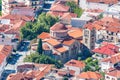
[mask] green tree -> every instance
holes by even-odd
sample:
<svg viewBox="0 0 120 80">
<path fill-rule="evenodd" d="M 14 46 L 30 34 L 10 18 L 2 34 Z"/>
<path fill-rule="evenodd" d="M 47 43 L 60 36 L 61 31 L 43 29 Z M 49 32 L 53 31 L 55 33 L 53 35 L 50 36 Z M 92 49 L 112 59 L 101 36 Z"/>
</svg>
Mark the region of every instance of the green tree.
<svg viewBox="0 0 120 80">
<path fill-rule="evenodd" d="M 54 59 L 50 57 L 43 54 L 33 53 L 27 56 L 26 57 L 25 59 L 24 57 L 24 62 L 32 62 L 37 63 L 50 64 L 54 64 L 56 68 L 61 68 L 63 65 L 61 62 Z"/>
<path fill-rule="evenodd" d="M 95 61 L 93 58 L 90 57 L 88 58 L 84 61 L 86 65 L 84 69 L 85 73 L 87 71 L 99 71 L 100 69 L 97 58 Z"/>
<path fill-rule="evenodd" d="M 37 35 L 41 34 L 43 32 L 49 32 L 50 27 L 54 25 L 55 23 L 59 21 L 60 20 L 56 17 L 53 17 L 49 15 L 44 14 L 46 13 L 41 13 L 38 17 L 36 21 L 34 22 L 30 22 L 26 23 L 26 25 L 22 27 L 20 31 L 21 35 L 21 38 L 24 39 L 31 40 L 37 37 Z"/>
<path fill-rule="evenodd" d="M 42 41 L 43 40 L 39 39 L 37 51 L 39 54 L 42 54 L 43 49 L 42 48 Z"/>
<path fill-rule="evenodd" d="M 100 19 L 104 18 L 103 17 L 103 13 L 102 13 L 97 17 Z"/>
<path fill-rule="evenodd" d="M 70 12 L 74 12 L 74 9 L 78 7 L 74 1 L 69 1 L 65 4 L 68 6 L 70 6 Z"/>
<path fill-rule="evenodd" d="M 68 77 L 63 77 L 63 80 L 68 80 Z"/>
<path fill-rule="evenodd" d="M 70 12 L 75 13 L 76 13 L 79 18 L 81 15 L 82 15 L 83 11 L 80 7 L 79 9 L 79 6 L 73 1 L 69 1 L 65 4 L 68 6 L 70 6 Z"/>
<path fill-rule="evenodd" d="M 83 12 L 83 10 L 81 8 L 77 7 L 74 9 L 74 13 L 76 13 L 79 18 L 82 14 Z"/>
</svg>

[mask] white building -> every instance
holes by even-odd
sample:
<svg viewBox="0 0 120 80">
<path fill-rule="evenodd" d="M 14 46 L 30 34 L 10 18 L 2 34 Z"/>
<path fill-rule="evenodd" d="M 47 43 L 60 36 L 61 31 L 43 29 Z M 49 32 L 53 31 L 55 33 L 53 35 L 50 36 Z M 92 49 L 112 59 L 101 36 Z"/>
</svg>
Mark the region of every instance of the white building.
<svg viewBox="0 0 120 80">
<path fill-rule="evenodd" d="M 13 46 L 14 49 L 16 49 L 19 42 L 17 38 L 16 40 L 16 35 L 14 34 L 0 34 L 0 45 L 8 45 Z"/>
<path fill-rule="evenodd" d="M 6 63 L 7 57 L 9 57 L 12 51 L 12 46 L 4 45 L 0 45 L 0 77 L 1 79 L 1 75 L 4 70 L 5 67 L 7 63 L 7 61 Z"/>
<path fill-rule="evenodd" d="M 119 70 L 112 68 L 107 72 L 105 74 L 105 80 L 120 80 L 120 70 Z"/>
<path fill-rule="evenodd" d="M 111 6 L 104 12 L 104 16 L 110 16 L 118 18 L 120 18 L 120 3 L 116 4 L 115 4 Z"/>
<path fill-rule="evenodd" d="M 37 10 L 41 8 L 41 6 L 42 8 L 44 4 L 44 0 L 2 0 L 2 14 L 4 15 L 9 14 L 14 7 L 23 7 L 28 6 L 34 8 L 34 10 Z"/>
<path fill-rule="evenodd" d="M 64 65 L 66 69 L 75 71 L 75 75 L 77 75 L 81 73 L 85 67 L 85 63 L 81 61 L 75 60 L 74 61 L 73 59 L 69 61 L 65 64 Z"/>
<path fill-rule="evenodd" d="M 80 18 L 71 18 L 71 25 L 75 27 L 83 28 L 84 25 L 91 21 L 93 21 L 97 19 L 98 19 L 99 15 L 103 12 L 91 12 L 86 11 L 84 12 L 83 13 Z M 95 10 L 91 10 L 91 11 L 95 11 Z M 96 10 L 97 11 L 97 8 Z"/>
<path fill-rule="evenodd" d="M 119 1 L 117 0 L 79 0 L 79 6 L 83 9 L 98 9 L 107 10 L 110 5 L 115 4 Z"/>
<path fill-rule="evenodd" d="M 101 60 L 100 62 L 101 66 L 101 70 L 104 72 L 105 71 L 109 71 L 109 68 L 114 68 L 114 64 L 118 63 L 120 60 L 120 53 L 117 54 L 112 56 Z"/>
</svg>

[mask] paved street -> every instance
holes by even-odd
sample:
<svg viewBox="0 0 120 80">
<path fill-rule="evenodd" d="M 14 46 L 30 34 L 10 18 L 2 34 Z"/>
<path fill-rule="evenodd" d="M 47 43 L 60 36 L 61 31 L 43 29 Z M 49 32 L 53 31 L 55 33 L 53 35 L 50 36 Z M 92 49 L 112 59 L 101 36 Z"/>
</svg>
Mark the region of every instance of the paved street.
<svg viewBox="0 0 120 80">
<path fill-rule="evenodd" d="M 8 60 L 7 61 L 8 63 L 5 68 L 3 73 L 2 74 L 2 79 L 0 80 L 6 80 L 6 77 L 11 73 L 15 73 L 16 71 L 17 65 L 23 64 L 24 62 L 23 61 L 27 54 L 28 53 L 29 53 L 28 49 L 28 45 L 30 44 L 27 43 L 23 45 L 19 48 L 21 49 L 15 53 L 12 53 L 12 54 Z"/>
</svg>

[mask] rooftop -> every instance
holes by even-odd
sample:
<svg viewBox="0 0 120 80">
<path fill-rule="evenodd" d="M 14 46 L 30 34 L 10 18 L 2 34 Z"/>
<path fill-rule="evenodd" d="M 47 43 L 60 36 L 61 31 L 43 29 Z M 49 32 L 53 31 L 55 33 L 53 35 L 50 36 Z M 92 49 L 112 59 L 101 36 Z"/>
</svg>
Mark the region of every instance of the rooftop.
<svg viewBox="0 0 120 80">
<path fill-rule="evenodd" d="M 111 71 L 110 69 L 108 73 L 107 71 L 106 74 L 117 78 L 120 78 L 120 70 L 114 69 L 114 67 Z"/>
<path fill-rule="evenodd" d="M 111 44 L 107 44 L 107 45 L 94 49 L 93 52 L 106 55 L 110 56 L 118 53 L 119 47 L 115 45 Z"/>
<path fill-rule="evenodd" d="M 65 62 L 65 66 L 72 66 L 76 67 L 83 68 L 85 67 L 85 63 L 83 61 L 73 60 L 74 59 L 71 60 L 66 63 Z"/>
<path fill-rule="evenodd" d="M 98 80 L 102 78 L 102 75 L 100 73 L 96 72 L 86 71 L 88 72 L 83 72 L 77 76 L 77 78 L 84 79 L 89 79 L 87 80 L 92 79 Z"/>
<path fill-rule="evenodd" d="M 118 0 L 86 0 L 89 2 L 100 3 L 100 2 L 106 4 L 114 4 L 118 2 Z"/>
<path fill-rule="evenodd" d="M 104 62 L 109 62 L 113 64 L 120 62 L 120 53 L 116 54 L 111 56 L 112 57 L 105 58 L 100 61 Z"/>
</svg>

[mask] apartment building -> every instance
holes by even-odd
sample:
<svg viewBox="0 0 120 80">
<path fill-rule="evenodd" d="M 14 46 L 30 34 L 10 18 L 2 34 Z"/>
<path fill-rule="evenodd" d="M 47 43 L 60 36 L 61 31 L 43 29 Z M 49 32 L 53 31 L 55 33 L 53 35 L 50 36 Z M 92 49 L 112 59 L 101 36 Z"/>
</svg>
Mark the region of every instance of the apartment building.
<svg viewBox="0 0 120 80">
<path fill-rule="evenodd" d="M 101 70 L 104 71 L 102 72 L 109 71 L 109 68 L 114 68 L 115 66 L 114 67 L 115 64 L 120 62 L 120 53 L 113 55 L 103 59 L 100 61 L 101 66 Z"/>
<path fill-rule="evenodd" d="M 34 8 L 34 10 L 37 10 L 41 8 L 41 6 L 42 8 L 44 4 L 44 0 L 2 0 L 2 13 L 3 15 L 11 13 L 11 10 L 16 7 L 24 7 L 28 6 Z"/>
<path fill-rule="evenodd" d="M 94 49 L 95 47 L 95 43 L 100 43 L 102 41 L 110 42 L 115 44 L 119 44 L 120 42 L 120 23 L 119 19 L 112 17 L 105 17 L 99 20 L 93 21 L 95 22 L 90 22 L 84 26 L 83 35 L 83 43 L 90 49 Z"/>
<path fill-rule="evenodd" d="M 83 9 L 98 9 L 107 10 L 109 6 L 113 5 L 114 4 L 118 3 L 118 0 L 79 0 L 79 6 Z"/>
</svg>

